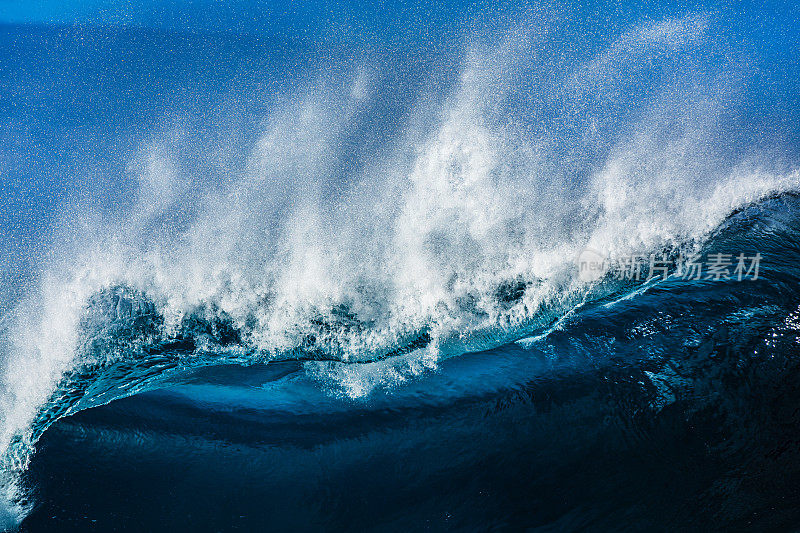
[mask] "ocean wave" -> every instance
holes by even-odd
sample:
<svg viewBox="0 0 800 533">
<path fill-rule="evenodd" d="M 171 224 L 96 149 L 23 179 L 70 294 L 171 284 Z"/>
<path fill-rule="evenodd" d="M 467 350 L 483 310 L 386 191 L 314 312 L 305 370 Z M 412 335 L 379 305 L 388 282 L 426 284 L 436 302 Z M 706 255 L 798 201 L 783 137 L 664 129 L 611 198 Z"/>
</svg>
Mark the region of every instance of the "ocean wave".
<svg viewBox="0 0 800 533">
<path fill-rule="evenodd" d="M 589 57 L 565 57 L 553 47 L 552 36 L 525 24 L 490 45 L 476 43 L 463 52 L 455 81 L 404 98 L 402 120 L 386 120 L 382 142 L 353 161 L 353 132 L 369 131 L 387 93 L 376 68 L 364 65 L 338 76 L 324 74 L 278 99 L 246 154 L 223 154 L 200 172 L 190 166 L 206 148 L 173 140 L 177 133 L 145 143 L 131 165 L 134 192 L 125 207 L 109 213 L 93 211 L 90 200 L 68 205 L 40 276 L 3 320 L 0 384 L 0 445 L 8 500 L 27 505 L 17 484 L 37 440 L 54 421 L 79 411 L 180 380 L 202 366 L 298 361 L 309 374 L 356 398 L 432 370 L 445 358 L 556 335 L 573 316 L 587 317 L 622 301 L 640 302 L 658 292 L 680 293 L 668 283 L 626 282 L 609 274 L 597 280 L 582 280 L 575 261 L 583 249 L 599 250 L 612 264 L 634 254 L 699 252 L 766 253 L 773 242 L 747 228 L 764 226 L 791 235 L 769 258 L 787 257 L 796 235 L 795 204 L 800 172 L 764 156 L 733 157 L 717 140 L 730 132 L 725 120 L 741 86 L 735 83 L 744 67 L 733 60 L 719 63 L 706 57 L 716 46 L 713 17 L 694 15 L 628 27 Z M 724 283 L 707 291 L 734 290 Z M 653 384 L 669 379 L 653 372 Z"/>
</svg>

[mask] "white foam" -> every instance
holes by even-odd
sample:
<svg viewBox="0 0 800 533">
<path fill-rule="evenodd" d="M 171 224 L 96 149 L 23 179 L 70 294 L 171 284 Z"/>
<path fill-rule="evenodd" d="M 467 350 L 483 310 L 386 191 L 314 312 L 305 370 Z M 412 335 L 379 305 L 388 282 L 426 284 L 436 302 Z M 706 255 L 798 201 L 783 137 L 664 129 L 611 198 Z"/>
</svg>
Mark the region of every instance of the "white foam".
<svg viewBox="0 0 800 533">
<path fill-rule="evenodd" d="M 493 327 L 511 329 L 535 315 L 541 304 L 559 300 L 567 310 L 579 299 L 585 284 L 575 276 L 573 260 L 585 246 L 615 256 L 703 237 L 733 209 L 769 193 L 798 187 L 798 171 L 776 172 L 763 160 L 735 161 L 714 152 L 711 135 L 732 94 L 714 80 L 696 92 L 668 83 L 655 89 L 630 121 L 615 121 L 587 93 L 600 90 L 610 99 L 618 98 L 627 81 L 620 78 L 667 56 L 702 52 L 708 18 L 694 16 L 636 26 L 593 56 L 568 69 L 559 87 L 543 64 L 542 79 L 523 83 L 546 58 L 546 36 L 513 33 L 494 48 L 477 47 L 466 56 L 459 80 L 448 94 L 423 99 L 409 112 L 394 143 L 372 154 L 369 164 L 347 166 L 346 138 L 373 110 L 377 93 L 369 69 L 360 68 L 344 79 L 323 74 L 302 91 L 285 96 L 273 110 L 246 160 L 227 167 L 224 181 L 207 187 L 205 178 L 186 174 L 179 157 L 154 141 L 145 145 L 132 166 L 139 193 L 131 209 L 108 219 L 79 204 L 65 214 L 62 232 L 40 286 L 18 307 L 3 340 L 7 346 L 0 377 L 0 450 L 6 450 L 15 435 L 24 434 L 65 373 L 81 364 L 78 327 L 87 298 L 104 287 L 118 283 L 146 292 L 166 318 L 166 333 L 175 329 L 184 315 L 200 304 L 211 303 L 249 333 L 244 341 L 267 356 L 299 346 L 313 318 L 343 303 L 368 328 L 335 332 L 341 356 L 394 346 L 403 336 L 428 327 L 434 345 L 395 365 L 387 361 L 369 370 L 337 366 L 328 374 L 352 396 L 367 394 L 374 386 L 390 386 L 436 364 L 439 342 L 484 335 Z M 499 285 L 510 280 L 529 282 L 519 301 L 502 302 L 495 296 Z M 597 153 L 604 157 L 576 173 L 576 163 Z M 518 99 L 543 102 L 540 108 L 515 109 Z M 181 218 L 176 231 L 163 229 L 164 219 Z M 545 93 L 520 96 L 520 87 Z M 681 82 L 693 72 L 675 74 Z"/>
</svg>

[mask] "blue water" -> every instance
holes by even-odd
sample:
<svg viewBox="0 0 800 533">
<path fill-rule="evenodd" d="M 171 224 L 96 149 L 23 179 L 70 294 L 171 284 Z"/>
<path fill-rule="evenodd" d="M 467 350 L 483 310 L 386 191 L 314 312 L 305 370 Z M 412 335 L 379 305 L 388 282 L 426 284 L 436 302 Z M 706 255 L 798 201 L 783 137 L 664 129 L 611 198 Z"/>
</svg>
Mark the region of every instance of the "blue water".
<svg viewBox="0 0 800 533">
<path fill-rule="evenodd" d="M 344 4 L 95 2 L 69 7 L 46 1 L 30 6 L 0 6 L 0 340 L 0 529 L 27 531 L 409 531 L 553 531 L 796 530 L 800 521 L 800 224 L 798 8 L 788 5 L 666 4 L 634 9 L 595 1 L 578 6 L 438 3 L 368 7 Z M 757 276 L 688 279 L 677 265 L 693 253 L 707 259 L 718 253 L 761 258 Z M 670 258 L 666 276 L 626 279 L 617 268 L 587 280 L 576 259 L 587 250 L 619 267 L 630 256 Z"/>
</svg>

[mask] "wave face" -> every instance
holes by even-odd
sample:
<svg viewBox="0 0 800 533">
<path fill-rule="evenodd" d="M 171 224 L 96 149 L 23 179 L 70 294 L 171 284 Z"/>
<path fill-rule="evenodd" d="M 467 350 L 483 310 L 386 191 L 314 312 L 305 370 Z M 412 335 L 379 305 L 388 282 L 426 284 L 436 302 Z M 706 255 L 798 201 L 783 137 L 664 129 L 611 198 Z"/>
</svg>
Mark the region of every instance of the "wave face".
<svg viewBox="0 0 800 533">
<path fill-rule="evenodd" d="M 458 45 L 431 42 L 415 52 L 396 55 L 361 41 L 319 56 L 264 48 L 259 40 L 128 27 L 5 27 L 3 36 L 24 52 L 37 51 L 53 35 L 87 56 L 85 70 L 63 75 L 100 83 L 89 90 L 130 95 L 131 113 L 121 119 L 99 101 L 90 110 L 131 126 L 74 167 L 63 195 L 30 248 L 18 249 L 32 259 L 28 271 L 18 263 L 3 264 L 0 453 L 9 527 L 31 512 L 29 528 L 47 528 L 46 516 L 60 504 L 46 498 L 38 508 L 31 489 L 50 467 L 75 472 L 44 452 L 41 459 L 32 454 L 53 424 L 55 448 L 75 429 L 97 433 L 87 450 L 119 438 L 119 454 L 147 445 L 170 457 L 198 432 L 240 448 L 227 458 L 234 469 L 252 460 L 284 462 L 266 474 L 275 487 L 308 474 L 330 498 L 331 509 L 309 509 L 306 526 L 362 527 L 342 522 L 350 503 L 333 489 L 343 481 L 341 467 L 368 476 L 370 463 L 355 460 L 395 441 L 424 446 L 442 442 L 418 456 L 399 452 L 424 479 L 456 479 L 484 464 L 498 464 L 493 475 L 476 474 L 473 489 L 483 485 L 507 496 L 501 480 L 513 480 L 521 491 L 553 487 L 537 475 L 562 475 L 585 460 L 554 448 L 573 439 L 586 453 L 607 446 L 613 453 L 661 453 L 688 468 L 688 462 L 662 449 L 682 434 L 696 453 L 705 441 L 709 460 L 718 461 L 688 493 L 735 509 L 725 520 L 763 511 L 762 502 L 734 503 L 761 481 L 746 451 L 777 452 L 766 436 L 787 440 L 795 367 L 800 237 L 796 127 L 775 118 L 776 100 L 793 90 L 777 66 L 792 50 L 765 56 L 771 27 L 743 36 L 732 15 L 713 12 L 616 20 L 607 32 L 586 29 L 597 17 L 544 9 L 507 15 L 505 28 L 464 30 Z M 576 260 L 584 250 L 598 251 L 611 265 L 634 255 L 694 253 L 763 256 L 757 280 L 683 280 L 673 268 L 665 280 L 618 280 L 612 271 L 596 279 L 582 277 Z M 619 520 L 632 492 L 601 502 L 596 493 L 555 507 L 545 498 L 526 509 L 513 501 L 476 508 L 454 483 L 452 507 L 456 525 L 586 527 L 601 514 Z M 231 417 L 200 429 L 185 417 L 149 427 L 134 412 L 153 403 L 220 414 L 259 412 L 260 424 Z M 168 99 L 141 78 L 121 69 L 115 83 L 98 76 L 87 65 L 130 58 L 175 92 Z M 325 481 L 301 468 L 301 441 L 317 443 L 313 459 L 331 465 Z M 297 508 L 265 488 L 263 496 L 282 503 L 250 526 L 280 523 Z M 620 479 L 641 484 L 635 461 L 623 461 Z M 391 480 L 407 500 L 414 482 Z M 772 526 L 795 520 L 787 504 Z M 64 59 L 57 55 L 42 59 L 52 73 Z M 211 454 L 213 439 L 198 442 L 199 456 Z M 462 460 L 444 460 L 441 450 L 461 451 Z M 115 408 L 124 414 L 117 425 L 104 419 Z M 20 132 L 13 119 L 2 135 L 12 138 Z M 120 57 L 104 60 L 99 50 L 118 49 Z M 413 526 L 413 514 L 386 527 Z M 370 482 L 355 491 L 368 503 Z M 159 56 L 172 49 L 177 68 Z M 418 501 L 419 518 L 435 511 Z M 535 459 L 524 448 L 543 450 Z"/>
</svg>

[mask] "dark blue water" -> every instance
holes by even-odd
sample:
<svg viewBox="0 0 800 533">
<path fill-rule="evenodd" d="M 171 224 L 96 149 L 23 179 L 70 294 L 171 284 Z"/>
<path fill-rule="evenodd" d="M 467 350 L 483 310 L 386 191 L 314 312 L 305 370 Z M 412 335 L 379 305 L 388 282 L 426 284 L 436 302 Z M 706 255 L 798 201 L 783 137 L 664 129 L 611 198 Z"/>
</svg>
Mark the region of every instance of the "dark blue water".
<svg viewBox="0 0 800 533">
<path fill-rule="evenodd" d="M 794 531 L 800 527 L 800 105 L 800 17 L 795 5 L 713 2 L 626 6 L 600 1 L 571 6 L 530 3 L 407 2 L 378 7 L 341 3 L 94 2 L 67 7 L 48 0 L 29 6 L 0 5 L 0 442 L 0 529 L 26 531 Z M 708 264 L 716 253 L 731 258 L 728 275 L 688 278 L 679 266 L 695 253 Z M 734 274 L 738 254 L 760 258 L 758 273 Z M 622 265 L 631 257 L 645 258 L 641 278 L 625 277 Z M 599 276 L 586 279 L 581 257 L 603 260 Z M 650 255 L 669 263 L 663 275 L 651 278 Z"/>
<path fill-rule="evenodd" d="M 707 249 L 760 249 L 765 256 L 760 280 L 736 282 L 665 280 L 628 299 L 587 305 L 546 337 L 453 358 L 410 383 L 356 400 L 326 394 L 325 386 L 309 378 L 299 362 L 205 368 L 183 378 L 184 384 L 137 395 L 60 420 L 44 434 L 25 478 L 35 489 L 36 506 L 21 527 L 24 531 L 104 530 L 436 530 L 792 530 L 800 519 L 800 419 L 799 270 L 800 203 L 791 195 L 750 208 L 728 220 Z"/>
</svg>

